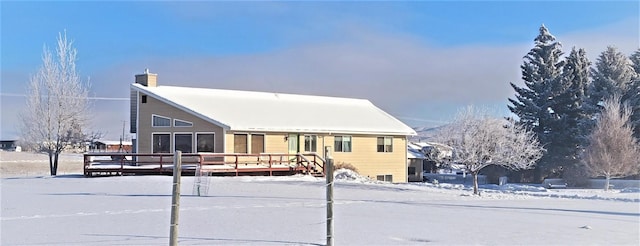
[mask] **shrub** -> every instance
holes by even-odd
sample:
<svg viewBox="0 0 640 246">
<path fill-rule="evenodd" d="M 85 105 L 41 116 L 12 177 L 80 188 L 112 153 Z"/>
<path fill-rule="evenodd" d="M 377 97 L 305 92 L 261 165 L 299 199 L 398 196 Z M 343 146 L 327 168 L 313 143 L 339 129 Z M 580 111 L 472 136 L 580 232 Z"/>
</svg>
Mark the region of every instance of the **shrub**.
<svg viewBox="0 0 640 246">
<path fill-rule="evenodd" d="M 352 171 L 356 173 L 358 173 L 358 172 L 357 168 L 350 163 L 340 162 L 338 162 L 338 163 L 334 165 L 334 170 L 343 169 L 347 169 Z"/>
</svg>

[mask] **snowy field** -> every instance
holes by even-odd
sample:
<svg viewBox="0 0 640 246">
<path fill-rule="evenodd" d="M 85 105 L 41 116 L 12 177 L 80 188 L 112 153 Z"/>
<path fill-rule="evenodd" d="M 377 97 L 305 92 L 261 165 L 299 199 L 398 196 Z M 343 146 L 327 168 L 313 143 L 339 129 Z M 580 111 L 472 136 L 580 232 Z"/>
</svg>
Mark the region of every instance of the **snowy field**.
<svg viewBox="0 0 640 246">
<path fill-rule="evenodd" d="M 482 197 L 472 196 L 469 187 L 442 184 L 438 186 L 421 183 L 397 184 L 381 183 L 347 175 L 340 175 L 335 188 L 335 245 L 640 245 L 640 193 L 636 190 L 547 190 L 538 186 L 510 185 L 500 187 L 491 185 L 482 187 Z M 170 176 L 156 176 L 84 178 L 78 173 L 55 177 L 15 175 L 1 179 L 1 204 L 0 245 L 164 245 L 168 244 L 172 181 Z M 210 189 L 207 196 L 198 197 L 192 194 L 194 177 L 183 177 L 179 232 L 179 245 L 324 245 L 326 239 L 324 179 L 305 176 L 287 177 L 215 177 L 210 179 Z"/>
</svg>

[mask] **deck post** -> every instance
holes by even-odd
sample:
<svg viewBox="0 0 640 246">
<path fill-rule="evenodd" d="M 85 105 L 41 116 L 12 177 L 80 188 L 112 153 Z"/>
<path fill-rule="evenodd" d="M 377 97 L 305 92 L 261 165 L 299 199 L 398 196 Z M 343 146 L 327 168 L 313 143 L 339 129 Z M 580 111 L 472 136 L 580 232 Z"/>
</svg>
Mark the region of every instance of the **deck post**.
<svg viewBox="0 0 640 246">
<path fill-rule="evenodd" d="M 181 163 L 182 151 L 176 151 L 174 155 L 173 180 L 172 204 L 171 211 L 170 236 L 170 246 L 178 246 L 178 231 L 179 209 L 180 189 L 181 167 Z"/>
<path fill-rule="evenodd" d="M 326 190 L 327 216 L 327 233 L 326 246 L 333 246 L 333 190 L 334 186 L 333 184 L 334 180 L 333 173 L 333 159 L 330 154 L 330 146 L 325 147 L 326 165 L 326 180 L 327 186 Z"/>
</svg>

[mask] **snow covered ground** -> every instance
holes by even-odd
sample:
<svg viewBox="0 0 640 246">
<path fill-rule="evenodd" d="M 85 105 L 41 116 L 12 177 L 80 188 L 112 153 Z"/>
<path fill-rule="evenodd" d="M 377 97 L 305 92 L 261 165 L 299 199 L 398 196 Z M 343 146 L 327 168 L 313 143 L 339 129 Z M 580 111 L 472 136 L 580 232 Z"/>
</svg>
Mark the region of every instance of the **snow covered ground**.
<svg viewBox="0 0 640 246">
<path fill-rule="evenodd" d="M 335 245 L 633 245 L 640 245 L 640 193 L 636 190 L 616 190 L 609 192 L 597 190 L 547 190 L 541 187 L 520 185 L 484 186 L 482 196 L 471 196 L 471 188 L 458 185 L 414 183 L 404 184 L 393 184 L 371 181 L 346 173 L 339 173 L 335 188 Z M 80 174 L 55 177 L 17 177 L 1 179 L 1 245 L 164 245 L 168 244 L 172 181 L 170 176 L 155 176 L 84 178 Z M 210 189 L 207 196 L 192 196 L 194 177 L 182 177 L 179 243 L 185 245 L 325 245 L 325 179 L 306 176 L 287 177 L 214 177 L 210 179 Z"/>
</svg>

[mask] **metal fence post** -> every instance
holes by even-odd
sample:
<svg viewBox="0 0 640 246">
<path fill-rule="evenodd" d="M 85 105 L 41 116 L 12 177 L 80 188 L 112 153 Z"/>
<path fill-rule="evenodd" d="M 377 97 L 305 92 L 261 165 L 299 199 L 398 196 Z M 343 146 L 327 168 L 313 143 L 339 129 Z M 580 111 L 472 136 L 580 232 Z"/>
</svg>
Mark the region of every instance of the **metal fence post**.
<svg viewBox="0 0 640 246">
<path fill-rule="evenodd" d="M 326 190 L 327 222 L 327 237 L 326 246 L 333 246 L 333 183 L 334 179 L 333 174 L 333 159 L 330 154 L 330 148 L 328 145 L 325 149 L 325 154 L 326 160 L 325 171 L 327 187 Z"/>
<path fill-rule="evenodd" d="M 180 189 L 181 167 L 181 159 L 182 151 L 176 151 L 174 155 L 173 183 L 172 202 L 171 212 L 170 233 L 170 246 L 178 246 L 178 229 L 179 211 L 180 203 L 179 205 L 180 193 Z"/>
</svg>

